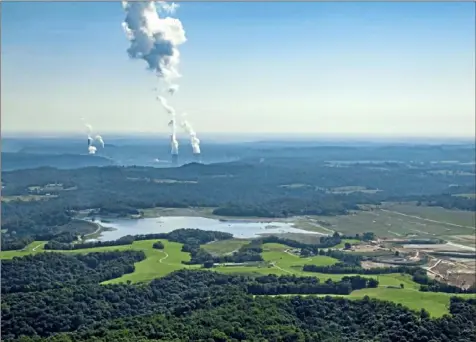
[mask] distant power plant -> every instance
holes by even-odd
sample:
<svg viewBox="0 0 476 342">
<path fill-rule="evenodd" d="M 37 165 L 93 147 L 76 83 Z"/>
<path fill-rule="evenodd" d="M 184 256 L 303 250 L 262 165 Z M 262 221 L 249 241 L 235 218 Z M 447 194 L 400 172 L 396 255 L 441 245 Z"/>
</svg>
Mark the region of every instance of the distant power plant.
<svg viewBox="0 0 476 342">
<path fill-rule="evenodd" d="M 171 155 L 172 159 L 172 164 L 174 165 L 178 165 L 178 154 L 173 154 Z"/>
<path fill-rule="evenodd" d="M 194 162 L 196 162 L 200 163 L 201 161 L 201 154 L 199 153 L 193 153 L 194 158 Z"/>
</svg>

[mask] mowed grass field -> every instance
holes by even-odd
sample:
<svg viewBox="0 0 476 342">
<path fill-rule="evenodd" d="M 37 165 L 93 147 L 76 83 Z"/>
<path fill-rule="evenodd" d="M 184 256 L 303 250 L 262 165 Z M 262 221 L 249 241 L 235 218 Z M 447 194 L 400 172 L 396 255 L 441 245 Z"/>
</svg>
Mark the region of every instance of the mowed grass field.
<svg viewBox="0 0 476 342">
<path fill-rule="evenodd" d="M 187 266 L 181 262 L 190 260 L 190 255 L 181 251 L 182 244 L 163 240 L 164 250 L 157 250 L 152 247 L 153 243 L 159 240 L 135 241 L 132 245 L 102 247 L 76 250 L 72 251 L 55 251 L 63 253 L 80 253 L 103 252 L 117 250 L 142 250 L 146 255 L 146 259 L 135 264 L 135 272 L 104 282 L 104 284 L 109 284 L 129 282 L 134 283 L 147 282 L 182 268 L 201 269 L 200 265 Z M 398 274 L 388 274 L 376 276 L 363 276 L 377 278 L 379 282 L 379 288 L 358 290 L 345 297 L 351 299 L 357 299 L 366 296 L 399 303 L 414 310 L 426 309 L 433 317 L 438 317 L 448 313 L 449 299 L 452 295 L 444 293 L 420 292 L 418 284 L 412 281 L 411 276 Z M 230 274 L 266 275 L 270 274 L 283 275 L 291 275 L 316 277 L 323 281 L 330 279 L 338 281 L 345 276 L 352 276 L 353 274 L 338 275 L 307 272 L 302 271 L 302 266 L 306 264 L 325 265 L 335 264 L 338 260 L 325 256 L 317 256 L 309 258 L 302 258 L 293 254 L 288 251 L 289 247 L 281 244 L 269 243 L 263 245 L 263 257 L 265 262 L 250 266 L 222 266 L 211 269 L 213 271 Z M 0 259 L 9 259 L 26 255 L 47 252 L 43 248 L 46 242 L 36 241 L 31 244 L 23 251 L 6 251 L 0 252 Z M 222 252 L 227 251 L 234 247 L 243 245 L 243 241 L 236 242 L 222 243 L 220 248 L 214 247 Z M 476 298 L 476 295 L 458 295 L 460 296 Z M 386 286 L 392 286 L 397 288 L 390 288 Z M 404 288 L 398 288 L 403 284 Z"/>
<path fill-rule="evenodd" d="M 268 262 L 275 263 L 276 266 L 284 269 L 290 271 L 292 274 L 296 269 L 300 271 L 304 265 L 309 264 L 317 265 L 322 266 L 332 265 L 338 262 L 338 260 L 327 256 L 317 256 L 306 258 L 302 258 L 294 254 L 289 251 L 291 248 L 282 244 L 274 243 L 267 243 L 263 245 L 263 251 L 262 255 L 264 260 Z"/>
<path fill-rule="evenodd" d="M 250 242 L 250 240 L 242 239 L 232 239 L 228 240 L 217 241 L 203 245 L 202 244 L 202 248 L 212 254 L 220 256 L 230 254 Z"/>
</svg>

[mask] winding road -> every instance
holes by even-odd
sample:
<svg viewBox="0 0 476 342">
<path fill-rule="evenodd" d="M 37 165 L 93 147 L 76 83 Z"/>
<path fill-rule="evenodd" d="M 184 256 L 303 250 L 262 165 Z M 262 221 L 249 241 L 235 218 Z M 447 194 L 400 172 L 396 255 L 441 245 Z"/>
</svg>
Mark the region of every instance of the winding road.
<svg viewBox="0 0 476 342">
<path fill-rule="evenodd" d="M 158 260 L 160 261 L 158 262 L 162 263 L 164 263 L 162 262 L 170 256 L 164 251 L 163 253 L 166 255 L 162 258 Z"/>
</svg>

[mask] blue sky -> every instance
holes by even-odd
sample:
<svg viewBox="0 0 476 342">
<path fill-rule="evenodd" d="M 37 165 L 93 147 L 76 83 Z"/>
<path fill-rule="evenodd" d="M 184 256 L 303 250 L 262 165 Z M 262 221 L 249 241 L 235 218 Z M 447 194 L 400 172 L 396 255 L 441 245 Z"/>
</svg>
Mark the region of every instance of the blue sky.
<svg viewBox="0 0 476 342">
<path fill-rule="evenodd" d="M 181 46 L 181 87 L 173 102 L 174 106 L 189 113 L 189 117 L 198 132 L 242 133 L 246 132 L 295 133 L 402 136 L 474 136 L 475 3 L 412 3 L 408 2 L 294 3 L 207 2 L 203 3 L 182 3 L 175 16 L 182 21 L 188 41 Z M 4 131 L 73 132 L 82 131 L 80 118 L 85 117 L 99 132 L 167 132 L 167 117 L 154 99 L 155 80 L 142 61 L 129 59 L 126 52 L 128 44 L 121 27 L 125 14 L 119 2 L 64 2 L 18 3 L 2 3 L 2 109 L 2 127 Z"/>
</svg>

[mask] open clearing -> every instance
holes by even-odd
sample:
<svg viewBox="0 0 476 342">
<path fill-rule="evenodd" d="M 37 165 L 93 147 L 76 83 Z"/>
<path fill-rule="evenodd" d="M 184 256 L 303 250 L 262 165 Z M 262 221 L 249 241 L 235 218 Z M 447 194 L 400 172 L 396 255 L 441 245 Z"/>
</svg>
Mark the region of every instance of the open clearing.
<svg viewBox="0 0 476 342">
<path fill-rule="evenodd" d="M 378 287 L 380 288 L 355 290 L 349 295 L 300 295 L 303 296 L 317 296 L 321 297 L 330 296 L 336 298 L 352 299 L 356 300 L 364 298 L 365 296 L 395 303 L 400 304 L 410 309 L 419 312 L 423 307 L 433 317 L 440 317 L 449 313 L 448 308 L 449 308 L 450 298 L 456 294 L 428 292 L 421 292 L 417 290 L 407 289 L 401 289 Z M 476 298 L 476 294 L 457 294 L 456 296 L 468 299 L 471 298 Z M 279 295 L 282 296 L 296 296 L 291 294 L 289 295 Z"/>
<path fill-rule="evenodd" d="M 146 259 L 135 264 L 135 272 L 104 282 L 106 284 L 129 282 L 134 283 L 151 281 L 152 279 L 164 276 L 172 272 L 183 268 L 202 269 L 200 265 L 185 266 L 182 262 L 190 260 L 190 254 L 181 251 L 182 244 L 163 240 L 164 250 L 159 250 L 152 247 L 153 243 L 160 240 L 146 240 L 142 241 L 135 241 L 132 245 L 100 247 L 70 251 L 54 251 L 64 253 L 78 253 L 103 252 L 117 250 L 142 250 L 146 255 Z M 414 310 L 426 309 L 433 316 L 439 316 L 448 313 L 449 298 L 452 294 L 423 292 L 418 291 L 419 285 L 411 280 L 411 276 L 398 274 L 387 274 L 383 275 L 363 276 L 376 278 L 379 282 L 379 288 L 358 290 L 345 297 L 350 298 L 361 298 L 367 296 L 402 304 Z M 316 277 L 324 281 L 328 279 L 339 280 L 345 276 L 350 276 L 354 274 L 325 274 L 301 271 L 304 264 L 331 265 L 338 261 L 328 256 L 317 256 L 309 258 L 301 258 L 291 252 L 289 247 L 281 244 L 269 243 L 263 245 L 263 257 L 266 262 L 248 266 L 222 266 L 211 269 L 214 271 L 231 274 L 268 275 L 268 274 L 285 275 L 294 274 L 298 276 L 305 276 Z M 44 248 L 45 242 L 35 241 L 22 251 L 0 251 L 0 259 L 9 259 L 16 257 L 45 252 Z M 221 245 L 220 250 L 230 250 L 232 242 Z M 403 284 L 404 288 L 400 289 L 400 284 Z M 467 297 L 476 295 L 460 295 Z M 399 287 L 395 289 L 387 286 Z"/>
<path fill-rule="evenodd" d="M 306 258 L 302 258 L 298 256 L 293 254 L 289 251 L 291 248 L 282 244 L 274 243 L 267 243 L 263 245 L 263 251 L 262 255 L 264 260 L 268 262 L 273 263 L 277 266 L 286 270 L 294 274 L 295 269 L 301 270 L 303 265 L 310 264 L 321 266 L 326 266 L 336 264 L 339 260 L 326 256 L 317 256 Z"/>
<path fill-rule="evenodd" d="M 371 194 L 374 194 L 382 190 L 370 189 L 365 188 L 367 187 L 359 186 L 343 186 L 341 187 L 337 187 L 333 188 L 328 191 L 329 193 L 340 194 L 350 194 L 355 192 L 359 192 Z"/>
<path fill-rule="evenodd" d="M 154 208 L 141 209 L 142 214 L 144 218 L 154 218 L 162 216 L 192 216 L 209 217 L 214 217 L 213 212 L 214 208 L 204 208 L 200 207 L 192 208 L 169 208 L 158 207 Z"/>
<path fill-rule="evenodd" d="M 370 210 L 353 212 L 349 215 L 343 215 L 331 217 L 325 216 L 311 217 L 297 221 L 296 226 L 302 229 L 323 232 L 328 229 L 327 234 L 336 231 L 343 234 L 350 235 L 360 234 L 371 231 L 381 238 L 438 238 L 468 246 L 474 246 L 474 242 L 464 237 L 475 234 L 475 213 L 467 211 L 449 210 L 443 208 L 419 206 L 412 204 L 402 204 L 386 203 L 380 208 L 375 208 Z"/>
<path fill-rule="evenodd" d="M 348 243 L 352 245 L 356 245 L 361 243 L 361 241 L 356 239 L 343 239 L 339 244 L 331 248 L 336 249 L 343 249 L 345 248 L 345 244 Z"/>
<path fill-rule="evenodd" d="M 28 202 L 46 200 L 57 197 L 56 195 L 22 195 L 18 196 L 2 196 L 1 201 L 4 202 L 10 202 L 15 201 Z"/>
<path fill-rule="evenodd" d="M 418 217 L 422 219 L 426 219 L 440 222 L 441 223 L 448 223 L 451 225 L 465 226 L 476 230 L 476 215 L 474 212 L 458 210 L 451 210 L 439 207 L 418 206 L 413 203 L 407 203 L 403 204 L 395 203 L 385 203 L 383 207 L 385 209 L 404 214 Z"/>
<path fill-rule="evenodd" d="M 230 254 L 250 242 L 250 240 L 242 239 L 233 239 L 231 240 L 227 240 L 217 241 L 203 245 L 202 248 L 212 254 L 220 256 Z"/>
</svg>

